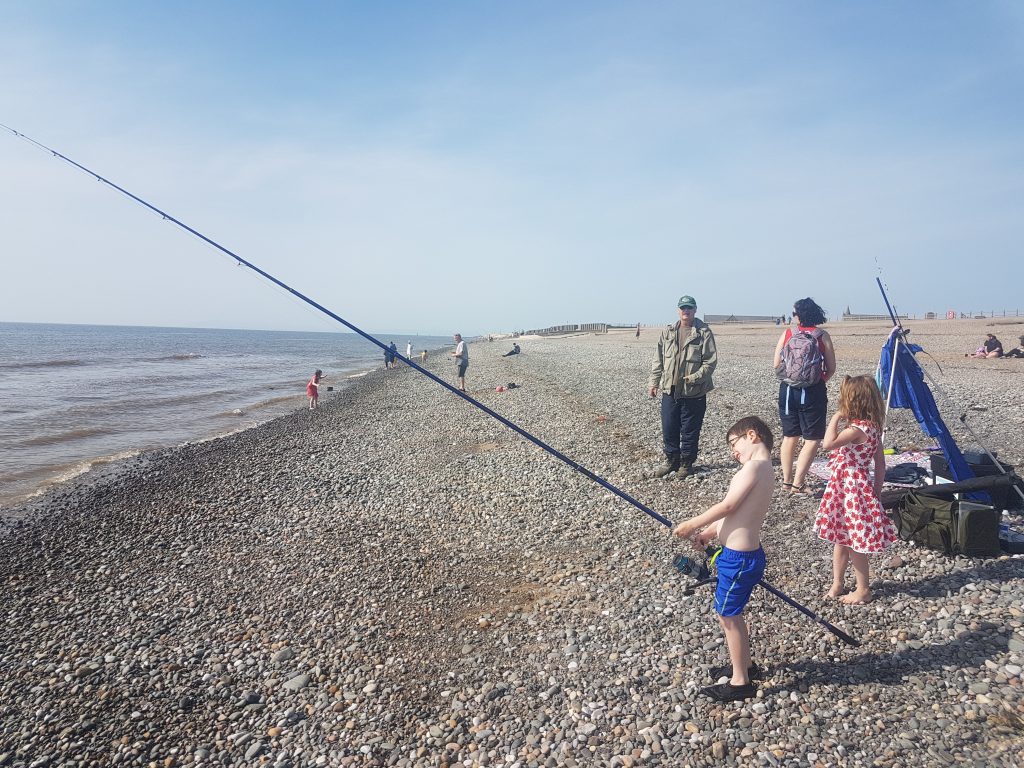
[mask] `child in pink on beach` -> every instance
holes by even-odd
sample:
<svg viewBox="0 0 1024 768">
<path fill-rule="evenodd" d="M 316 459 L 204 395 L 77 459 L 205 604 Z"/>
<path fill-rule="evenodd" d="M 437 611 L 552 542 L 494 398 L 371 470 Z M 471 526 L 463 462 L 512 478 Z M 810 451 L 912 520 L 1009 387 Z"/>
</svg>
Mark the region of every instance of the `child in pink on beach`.
<svg viewBox="0 0 1024 768">
<path fill-rule="evenodd" d="M 322 375 L 322 371 L 317 368 L 313 376 L 307 384 L 306 392 L 310 400 L 309 408 L 313 409 L 317 408 L 320 382 Z"/>
<path fill-rule="evenodd" d="M 827 597 L 839 597 L 844 604 L 865 604 L 871 601 L 868 555 L 883 551 L 897 539 L 895 527 L 883 510 L 879 497 L 884 480 L 885 464 L 880 435 L 884 410 L 881 396 L 873 378 L 868 376 L 845 377 L 841 385 L 839 407 L 828 425 L 822 447 L 833 452 L 830 461 L 831 475 L 815 519 L 814 528 L 819 537 L 834 544 L 833 559 L 833 581 Z M 852 562 L 857 586 L 853 592 L 846 595 L 845 574 Z M 874 478 L 869 474 L 873 463 Z"/>
</svg>

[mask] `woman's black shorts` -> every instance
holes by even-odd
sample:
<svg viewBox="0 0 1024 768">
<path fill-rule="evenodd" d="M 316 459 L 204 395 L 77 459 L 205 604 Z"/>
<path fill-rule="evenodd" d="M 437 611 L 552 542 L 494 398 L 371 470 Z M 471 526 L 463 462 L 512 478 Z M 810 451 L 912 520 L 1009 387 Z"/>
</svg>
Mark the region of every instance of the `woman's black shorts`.
<svg viewBox="0 0 1024 768">
<path fill-rule="evenodd" d="M 827 398 L 826 383 L 823 381 L 806 388 L 797 388 L 781 382 L 778 401 L 780 418 L 784 437 L 802 437 L 806 440 L 820 440 L 824 438 L 827 425 Z"/>
</svg>

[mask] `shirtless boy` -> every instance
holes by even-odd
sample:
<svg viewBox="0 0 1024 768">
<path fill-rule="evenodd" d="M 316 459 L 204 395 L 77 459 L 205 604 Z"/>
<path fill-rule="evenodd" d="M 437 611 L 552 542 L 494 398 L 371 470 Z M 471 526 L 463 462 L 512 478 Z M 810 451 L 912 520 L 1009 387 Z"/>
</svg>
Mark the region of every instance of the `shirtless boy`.
<svg viewBox="0 0 1024 768">
<path fill-rule="evenodd" d="M 761 670 L 750 662 L 749 635 L 742 613 L 753 589 L 763 575 L 766 563 L 760 540 L 760 533 L 770 502 L 775 481 L 771 460 L 773 436 L 766 424 L 758 417 L 747 417 L 737 422 L 727 431 L 727 441 L 732 455 L 741 465 L 732 480 L 725 498 L 701 514 L 679 524 L 673 531 L 677 537 L 689 539 L 700 552 L 716 537 L 723 546 L 715 561 L 717 572 L 715 608 L 727 640 L 731 667 L 711 671 L 715 679 L 732 673 L 728 682 L 703 688 L 702 693 L 718 701 L 732 701 L 750 698 L 756 694 L 756 688 L 751 682 L 751 677 L 760 677 Z"/>
</svg>

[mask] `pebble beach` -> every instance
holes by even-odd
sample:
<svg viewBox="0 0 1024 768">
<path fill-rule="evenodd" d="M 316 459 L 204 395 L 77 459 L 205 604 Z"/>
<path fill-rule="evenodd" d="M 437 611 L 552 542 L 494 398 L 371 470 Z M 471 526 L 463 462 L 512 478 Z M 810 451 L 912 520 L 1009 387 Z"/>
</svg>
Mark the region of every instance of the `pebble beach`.
<svg viewBox="0 0 1024 768">
<path fill-rule="evenodd" d="M 414 370 L 375 370 L 342 391 L 326 394 L 316 412 L 304 409 L 224 438 L 148 453 L 55 489 L 29 506 L 0 511 L 0 766 L 511 766 L 1003 766 L 1024 765 L 1024 556 L 981 559 L 950 557 L 902 543 L 871 560 L 874 603 L 849 607 L 824 598 L 831 576 L 831 548 L 812 534 L 816 498 L 777 491 L 763 532 L 768 581 L 862 642 L 852 648 L 762 589 L 749 603 L 752 657 L 768 670 L 755 699 L 721 705 L 699 695 L 711 669 L 729 660 L 707 588 L 685 597 L 686 578 L 671 567 L 672 555 L 692 552 L 662 525 Z M 681 481 L 650 477 L 661 458 L 659 408 L 644 389 L 659 330 L 521 340 L 523 354 L 504 359 L 510 340 L 471 343 L 469 394 L 672 521 L 699 513 L 723 496 L 734 469 L 724 433 L 741 416 L 760 415 L 779 437 L 772 355 L 779 327 L 714 325 L 720 355 L 695 474 Z M 919 357 L 943 391 L 935 399 L 962 449 L 977 450 L 959 415 L 1000 459 L 1024 468 L 1024 360 L 965 360 L 988 331 L 1013 347 L 1024 318 L 908 322 L 911 338 L 931 355 Z M 829 384 L 831 414 L 842 374 L 873 373 L 888 324 L 830 322 L 840 375 Z M 892 413 L 886 443 L 908 449 L 931 445 L 907 410 Z M 454 365 L 439 352 L 425 366 L 452 382 Z"/>
</svg>

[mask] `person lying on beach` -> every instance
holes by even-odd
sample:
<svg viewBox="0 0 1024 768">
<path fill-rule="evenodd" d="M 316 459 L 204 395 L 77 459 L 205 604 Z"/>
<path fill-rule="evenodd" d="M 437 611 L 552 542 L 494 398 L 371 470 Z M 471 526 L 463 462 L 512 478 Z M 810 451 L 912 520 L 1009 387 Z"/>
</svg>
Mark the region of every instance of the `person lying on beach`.
<svg viewBox="0 0 1024 768">
<path fill-rule="evenodd" d="M 716 537 L 723 546 L 716 558 L 717 582 L 714 605 L 727 641 L 731 666 L 712 670 L 714 680 L 729 675 L 729 682 L 702 688 L 700 692 L 718 701 L 732 701 L 752 698 L 757 692 L 750 679 L 760 676 L 761 670 L 750 660 L 749 631 L 743 616 L 743 611 L 753 589 L 763 576 L 766 560 L 761 544 L 760 533 L 771 500 L 775 479 L 771 456 L 773 435 L 761 418 L 751 416 L 738 421 L 727 431 L 727 441 L 732 457 L 742 465 L 734 476 L 724 499 L 701 514 L 680 523 L 673 531 L 673 535 L 690 540 L 700 553 Z"/>
<path fill-rule="evenodd" d="M 1010 358 L 1024 358 L 1024 334 L 1018 337 L 1020 345 L 1017 347 L 1004 354 L 1003 357 Z"/>
<path fill-rule="evenodd" d="M 985 358 L 998 358 L 1003 356 L 1003 350 L 1001 342 L 992 334 L 986 334 L 986 338 L 982 346 L 972 354 L 967 352 L 964 357 Z"/>
</svg>

